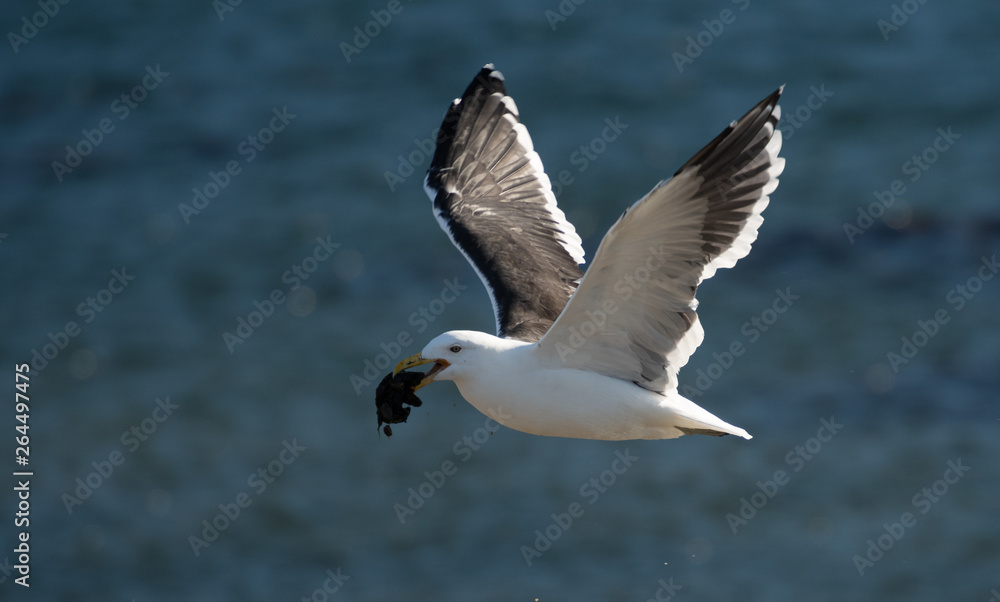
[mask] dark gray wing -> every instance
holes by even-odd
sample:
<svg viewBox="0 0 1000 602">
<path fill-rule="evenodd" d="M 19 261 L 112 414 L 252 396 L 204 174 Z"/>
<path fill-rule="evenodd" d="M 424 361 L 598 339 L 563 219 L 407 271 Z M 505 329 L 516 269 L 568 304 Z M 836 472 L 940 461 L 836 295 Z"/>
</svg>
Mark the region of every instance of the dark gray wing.
<svg viewBox="0 0 1000 602">
<path fill-rule="evenodd" d="M 578 266 L 585 261 L 579 236 L 560 210 L 526 128 L 519 122 L 517 108 L 506 92 L 503 76 L 490 65 L 485 66 L 462 95 L 448 109 L 437 139 L 437 147 L 424 183 L 439 223 L 476 270 L 490 294 L 496 319 L 498 336 L 536 342 L 559 316 L 583 275 Z"/>
</svg>

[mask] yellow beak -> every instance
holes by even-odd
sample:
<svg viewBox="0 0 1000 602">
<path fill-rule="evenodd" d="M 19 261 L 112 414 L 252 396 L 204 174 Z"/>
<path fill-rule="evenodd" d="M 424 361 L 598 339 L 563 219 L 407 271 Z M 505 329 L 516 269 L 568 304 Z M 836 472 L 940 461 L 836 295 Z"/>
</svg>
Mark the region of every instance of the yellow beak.
<svg viewBox="0 0 1000 602">
<path fill-rule="evenodd" d="M 403 360 L 397 364 L 393 372 L 393 376 L 404 370 L 429 363 L 434 363 L 434 367 L 429 370 L 421 381 L 413 390 L 415 391 L 433 382 L 433 377 L 438 373 L 450 365 L 446 360 L 440 359 L 425 359 L 418 353 Z"/>
</svg>

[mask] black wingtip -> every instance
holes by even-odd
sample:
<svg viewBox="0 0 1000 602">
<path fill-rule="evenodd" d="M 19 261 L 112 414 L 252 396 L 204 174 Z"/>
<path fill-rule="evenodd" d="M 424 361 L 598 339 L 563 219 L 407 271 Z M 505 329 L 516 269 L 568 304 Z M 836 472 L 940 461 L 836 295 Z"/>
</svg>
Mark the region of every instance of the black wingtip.
<svg viewBox="0 0 1000 602">
<path fill-rule="evenodd" d="M 740 119 L 744 119 L 752 113 L 757 112 L 764 112 L 773 113 L 775 107 L 776 107 L 785 88 L 785 84 L 782 84 L 773 92 L 759 102 L 754 108 Z"/>
<path fill-rule="evenodd" d="M 742 153 L 744 146 L 754 139 L 757 131 L 764 127 L 765 123 L 771 122 L 772 129 L 776 129 L 777 117 L 776 112 L 780 97 L 784 89 L 783 85 L 766 97 L 740 118 L 733 122 L 682 166 L 674 175 L 678 175 L 687 168 L 700 165 L 707 162 L 713 162 L 719 165 L 729 165 L 736 160 L 737 154 Z"/>
<path fill-rule="evenodd" d="M 767 97 L 767 98 L 764 102 L 770 101 L 776 104 L 780 98 L 784 91 L 786 84 L 782 84 L 777 90 Z"/>
<path fill-rule="evenodd" d="M 475 114 L 484 98 L 495 93 L 507 96 L 503 74 L 497 71 L 492 63 L 487 63 L 482 68 L 463 93 L 461 97 L 453 102 L 446 113 L 437 137 L 437 146 L 429 168 L 427 184 L 431 187 L 437 189 L 440 185 L 438 180 L 439 170 L 448 164 L 448 157 L 458 131 L 458 124 L 464 111 Z"/>
<path fill-rule="evenodd" d="M 501 72 L 497 71 L 492 63 L 486 63 L 482 68 L 464 92 L 462 98 L 464 99 L 473 95 L 479 90 L 483 90 L 486 94 L 499 93 L 506 95 L 505 80 Z"/>
</svg>

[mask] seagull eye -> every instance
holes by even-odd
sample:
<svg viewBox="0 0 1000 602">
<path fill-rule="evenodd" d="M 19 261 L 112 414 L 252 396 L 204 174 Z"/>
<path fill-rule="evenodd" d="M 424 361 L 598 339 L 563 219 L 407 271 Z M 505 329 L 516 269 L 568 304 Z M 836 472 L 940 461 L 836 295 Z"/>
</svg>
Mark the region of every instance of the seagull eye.
<svg viewBox="0 0 1000 602">
<path fill-rule="evenodd" d="M 457 353 L 461 351 L 462 347 L 458 345 L 454 345 L 449 348 L 449 350 L 453 353 Z"/>
</svg>

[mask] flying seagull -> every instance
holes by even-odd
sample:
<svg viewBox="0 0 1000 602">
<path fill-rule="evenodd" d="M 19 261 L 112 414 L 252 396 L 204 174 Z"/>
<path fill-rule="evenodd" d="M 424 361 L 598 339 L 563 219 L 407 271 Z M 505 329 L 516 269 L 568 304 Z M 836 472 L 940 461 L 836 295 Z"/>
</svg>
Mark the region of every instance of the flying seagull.
<svg viewBox="0 0 1000 602">
<path fill-rule="evenodd" d="M 721 268 L 731 267 L 749 252 L 785 162 L 778 155 L 781 146 L 779 88 L 701 149 L 675 173 L 626 210 L 605 236 L 586 275 L 579 268 L 585 261 L 580 237 L 558 207 L 547 176 L 500 73 L 488 63 L 446 113 L 424 185 L 440 225 L 477 272 L 490 294 L 498 335 L 459 330 L 438 335 L 418 353 L 398 363 L 393 373 L 433 363 L 417 388 L 436 380 L 453 380 L 466 401 L 507 427 L 537 435 L 607 440 L 667 439 L 689 434 L 750 436 L 745 430 L 724 421 L 679 394 L 677 374 L 703 339 L 695 295 L 698 285 Z"/>
</svg>

